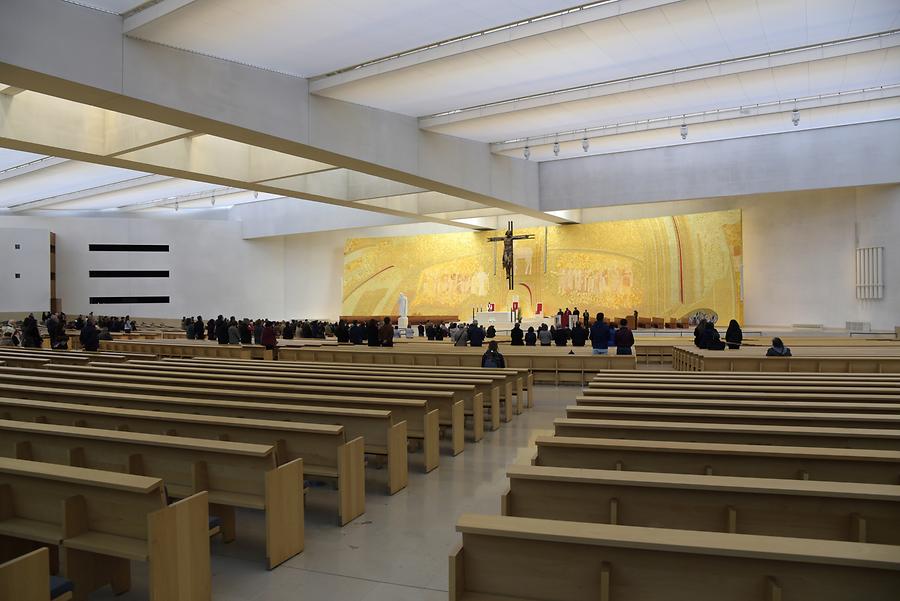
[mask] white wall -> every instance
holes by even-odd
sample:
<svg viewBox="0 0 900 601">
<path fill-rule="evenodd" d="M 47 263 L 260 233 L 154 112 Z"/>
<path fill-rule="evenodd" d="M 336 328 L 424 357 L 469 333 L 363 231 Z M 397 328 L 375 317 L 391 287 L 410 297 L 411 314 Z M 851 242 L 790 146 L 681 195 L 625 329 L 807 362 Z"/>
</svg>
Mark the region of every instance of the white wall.
<svg viewBox="0 0 900 601">
<path fill-rule="evenodd" d="M 48 229 L 14 228 L 0 228 L 0 312 L 39 312 L 48 311 L 50 307 L 50 233 Z M 19 249 L 15 248 L 18 243 Z"/>
<path fill-rule="evenodd" d="M 41 228 L 55 232 L 57 236 L 57 293 L 62 300 L 62 309 L 69 314 L 87 313 L 177 318 L 187 314 L 281 317 L 284 311 L 283 240 L 279 238 L 248 241 L 241 240 L 241 223 L 224 221 L 129 219 L 105 218 L 0 216 L 0 227 Z M 170 244 L 170 253 L 122 253 L 88 252 L 90 243 L 121 243 Z M 111 305 L 89 305 L 89 296 L 169 295 L 171 304 Z M 170 278 L 88 278 L 90 269 L 165 269 L 170 271 Z M 0 313 L 21 310 L 7 300 L 5 292 L 0 298 Z M 49 299 L 49 275 L 46 275 L 47 289 L 45 296 Z"/>
<path fill-rule="evenodd" d="M 341 305 L 344 242 L 351 237 L 395 236 L 458 231 L 438 224 L 416 224 L 352 229 L 249 240 L 242 240 L 240 222 L 183 220 L 56 218 L 9 216 L 0 218 L 0 227 L 44 228 L 57 232 L 57 287 L 66 312 L 128 313 L 139 316 L 176 317 L 186 314 L 286 317 L 338 317 Z M 892 329 L 900 318 L 900 186 L 878 186 L 654 203 L 585 209 L 581 212 L 584 223 L 739 208 L 743 210 L 745 323 L 752 325 L 789 325 L 797 323 L 818 323 L 841 328 L 848 321 L 869 321 L 875 329 Z M 857 246 L 885 246 L 886 296 L 882 301 L 855 300 L 855 250 Z M 91 242 L 169 243 L 172 250 L 168 257 L 137 256 L 98 257 L 86 250 Z M 171 271 L 170 282 L 91 280 L 86 276 L 90 268 L 163 268 Z M 171 305 L 90 307 L 87 303 L 88 296 L 138 293 L 171 294 Z M 0 313 L 7 311 L 5 293 L 0 299 Z M 528 225 L 516 217 L 517 226 Z"/>
</svg>

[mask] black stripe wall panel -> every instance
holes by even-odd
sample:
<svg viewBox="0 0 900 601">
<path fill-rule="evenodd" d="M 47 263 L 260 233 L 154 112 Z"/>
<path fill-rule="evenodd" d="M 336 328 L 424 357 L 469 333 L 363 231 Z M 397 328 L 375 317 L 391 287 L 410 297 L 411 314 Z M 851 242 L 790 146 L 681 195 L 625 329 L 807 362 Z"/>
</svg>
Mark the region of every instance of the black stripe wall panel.
<svg viewBox="0 0 900 601">
<path fill-rule="evenodd" d="M 89 244 L 89 251 L 98 252 L 169 252 L 169 245 L 151 244 Z"/>
<path fill-rule="evenodd" d="M 169 270 L 89 270 L 89 277 L 94 278 L 169 278 Z"/>
<path fill-rule="evenodd" d="M 171 301 L 169 296 L 105 296 L 101 297 L 90 297 L 89 302 L 91 304 L 149 304 L 153 303 L 158 304 L 167 304 Z"/>
</svg>

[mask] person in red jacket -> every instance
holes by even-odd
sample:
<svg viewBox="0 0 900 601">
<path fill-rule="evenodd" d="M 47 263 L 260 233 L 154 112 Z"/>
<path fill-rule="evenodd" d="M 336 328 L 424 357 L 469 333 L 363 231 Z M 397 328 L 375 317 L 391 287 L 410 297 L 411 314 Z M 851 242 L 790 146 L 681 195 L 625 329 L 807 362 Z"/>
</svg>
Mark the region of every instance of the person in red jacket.
<svg viewBox="0 0 900 601">
<path fill-rule="evenodd" d="M 275 330 L 272 323 L 267 320 L 264 325 L 260 341 L 263 346 L 268 350 L 275 350 L 277 346 L 277 340 Z"/>
<path fill-rule="evenodd" d="M 620 326 L 616 331 L 614 337 L 617 355 L 631 355 L 634 344 L 634 337 L 632 332 L 628 327 L 626 319 L 620 319 Z"/>
</svg>

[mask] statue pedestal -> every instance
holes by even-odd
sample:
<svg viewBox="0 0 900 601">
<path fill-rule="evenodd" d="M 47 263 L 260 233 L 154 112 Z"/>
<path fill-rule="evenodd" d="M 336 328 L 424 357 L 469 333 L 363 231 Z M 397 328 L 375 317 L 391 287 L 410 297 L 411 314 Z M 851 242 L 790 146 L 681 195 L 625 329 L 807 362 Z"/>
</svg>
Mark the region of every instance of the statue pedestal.
<svg viewBox="0 0 900 601">
<path fill-rule="evenodd" d="M 409 325 L 409 321 L 408 317 L 404 316 L 400 316 L 398 320 L 398 327 L 402 329 L 406 329 Z"/>
</svg>

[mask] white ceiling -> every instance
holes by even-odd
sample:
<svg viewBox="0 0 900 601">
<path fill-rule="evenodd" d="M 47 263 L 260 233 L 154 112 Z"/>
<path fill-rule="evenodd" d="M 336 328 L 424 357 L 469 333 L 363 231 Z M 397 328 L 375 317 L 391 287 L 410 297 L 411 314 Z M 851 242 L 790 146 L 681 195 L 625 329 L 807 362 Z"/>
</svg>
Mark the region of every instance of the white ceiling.
<svg viewBox="0 0 900 601">
<path fill-rule="evenodd" d="M 174 212 L 176 199 L 180 208 L 212 208 L 211 198 L 196 200 L 197 195 L 207 195 L 213 191 L 223 189 L 220 185 L 174 178 L 150 178 L 148 173 L 76 161 L 48 162 L 49 166 L 19 174 L 15 168 L 47 157 L 8 149 L 0 149 L 0 208 L 7 208 L 26 203 L 48 200 L 53 202 L 39 209 L 51 211 L 66 211 L 70 210 L 93 211 L 116 209 L 131 210 L 151 210 L 145 204 L 156 203 Z M 217 195 L 215 206 L 219 208 L 274 198 L 276 195 L 241 191 L 237 193 Z M 109 192 L 103 188 L 114 184 L 118 189 Z"/>
<path fill-rule="evenodd" d="M 148 0 L 62 0 L 64 1 L 120 15 L 128 12 L 142 5 L 147 3 Z"/>
<path fill-rule="evenodd" d="M 295 0 L 195 0 L 185 7 L 130 32 L 131 36 L 242 63 L 305 77 L 315 76 L 421 46 L 578 5 L 577 0 Z"/>
<path fill-rule="evenodd" d="M 832 41 L 900 28 L 900 3 L 896 0 L 685 0 L 462 53 L 320 90 L 320 95 L 409 115 L 420 116 L 562 89 Z"/>
</svg>

